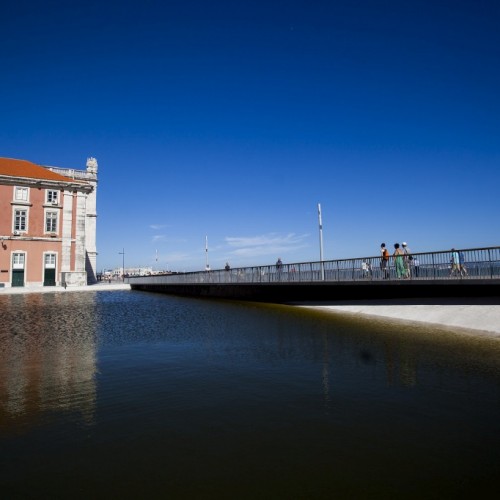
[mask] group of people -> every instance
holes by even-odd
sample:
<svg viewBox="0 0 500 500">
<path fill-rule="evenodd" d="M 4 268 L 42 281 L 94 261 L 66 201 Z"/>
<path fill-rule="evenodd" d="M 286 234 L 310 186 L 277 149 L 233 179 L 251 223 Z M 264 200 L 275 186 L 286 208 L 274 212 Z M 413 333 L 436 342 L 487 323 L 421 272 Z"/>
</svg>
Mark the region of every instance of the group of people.
<svg viewBox="0 0 500 500">
<path fill-rule="evenodd" d="M 400 246 L 399 242 L 394 244 L 394 251 L 392 255 L 396 277 L 399 279 L 408 279 L 414 276 L 418 278 L 420 273 L 420 264 L 416 255 L 412 255 L 410 250 L 406 242 L 402 242 Z M 458 251 L 452 247 L 450 265 L 451 263 L 450 277 L 456 275 L 467 276 L 468 274 L 465 264 L 465 259 L 463 253 Z M 387 248 L 385 243 L 381 243 L 380 250 L 381 255 L 380 266 L 383 279 L 390 279 L 389 262 L 391 256 Z M 365 277 L 372 277 L 372 268 L 369 261 L 363 260 L 361 268 Z M 281 274 L 283 267 L 282 259 L 279 257 L 276 262 L 276 270 L 278 274 Z M 225 271 L 230 271 L 231 267 L 227 261 L 225 267 Z M 291 272 L 296 270 L 292 267 Z M 211 270 L 208 266 L 206 270 Z"/>
<path fill-rule="evenodd" d="M 394 246 L 394 251 L 392 256 L 394 260 L 394 263 L 397 279 L 407 279 L 411 278 L 412 266 L 415 271 L 415 274 L 418 278 L 418 260 L 414 258 L 406 242 L 401 243 L 403 244 L 395 243 Z M 388 268 L 390 255 L 385 243 L 382 243 L 380 248 L 381 256 L 380 267 L 382 271 L 384 280 L 389 278 L 389 270 Z"/>
</svg>

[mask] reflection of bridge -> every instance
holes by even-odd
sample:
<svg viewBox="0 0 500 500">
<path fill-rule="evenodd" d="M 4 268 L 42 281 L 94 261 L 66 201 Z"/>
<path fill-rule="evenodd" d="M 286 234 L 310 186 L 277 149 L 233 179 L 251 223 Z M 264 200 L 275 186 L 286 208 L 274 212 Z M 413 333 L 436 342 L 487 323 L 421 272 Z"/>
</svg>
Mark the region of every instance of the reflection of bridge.
<svg viewBox="0 0 500 500">
<path fill-rule="evenodd" d="M 500 296 L 500 247 L 465 249 L 457 251 L 460 261 L 453 263 L 453 256 L 451 251 L 412 254 L 398 259 L 391 257 L 385 266 L 379 257 L 372 257 L 315 262 L 284 264 L 280 266 L 273 265 L 160 275 L 147 277 L 128 278 L 132 289 L 190 296 L 199 296 L 270 302 L 369 299 L 415 297 L 486 296 Z"/>
</svg>

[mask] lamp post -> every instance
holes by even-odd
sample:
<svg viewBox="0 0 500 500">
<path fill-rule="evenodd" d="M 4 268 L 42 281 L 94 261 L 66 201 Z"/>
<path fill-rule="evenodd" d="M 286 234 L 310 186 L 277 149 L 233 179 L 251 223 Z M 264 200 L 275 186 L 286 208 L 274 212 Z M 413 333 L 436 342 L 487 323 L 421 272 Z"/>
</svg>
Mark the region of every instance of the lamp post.
<svg viewBox="0 0 500 500">
<path fill-rule="evenodd" d="M 123 248 L 122 252 L 119 252 L 120 255 L 122 255 L 122 282 L 124 282 L 125 267 L 124 264 L 125 253 L 124 248 Z"/>
</svg>

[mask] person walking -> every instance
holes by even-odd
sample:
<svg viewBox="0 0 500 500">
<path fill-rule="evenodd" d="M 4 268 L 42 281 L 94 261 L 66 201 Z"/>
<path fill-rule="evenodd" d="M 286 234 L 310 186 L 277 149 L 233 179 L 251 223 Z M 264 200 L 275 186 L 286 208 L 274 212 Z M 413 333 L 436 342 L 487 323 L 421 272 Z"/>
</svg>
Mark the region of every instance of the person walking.
<svg viewBox="0 0 500 500">
<path fill-rule="evenodd" d="M 281 277 L 283 265 L 282 261 L 280 257 L 278 257 L 278 259 L 276 263 L 276 267 L 277 275 L 278 280 L 281 280 Z"/>
<path fill-rule="evenodd" d="M 362 267 L 363 278 L 367 278 L 369 274 L 368 265 L 365 259 L 364 261 L 363 259 L 361 269 Z"/>
<path fill-rule="evenodd" d="M 465 258 L 464 253 L 460 251 L 459 254 L 460 271 L 463 276 L 468 276 L 468 273 L 465 264 Z"/>
<path fill-rule="evenodd" d="M 454 248 L 452 248 L 451 251 L 451 261 L 450 259 L 451 264 L 450 277 L 454 276 L 456 273 L 462 276 L 462 272 L 460 263 L 460 259 L 459 252 Z"/>
<path fill-rule="evenodd" d="M 410 278 L 411 276 L 411 262 L 413 259 L 410 249 L 408 247 L 406 242 L 401 243 L 404 256 L 403 258 L 405 270 L 406 278 Z"/>
<path fill-rule="evenodd" d="M 389 259 L 389 252 L 387 248 L 385 243 L 382 243 L 380 248 L 381 256 L 380 267 L 382 274 L 382 278 L 384 279 L 388 279 L 389 277 L 388 265 Z"/>
<path fill-rule="evenodd" d="M 414 272 L 415 277 L 417 278 L 419 277 L 420 263 L 417 256 L 415 256 L 412 261 Z"/>
<path fill-rule="evenodd" d="M 400 247 L 399 243 L 395 243 L 394 246 L 395 250 L 393 255 L 396 271 L 396 275 L 398 279 L 400 279 L 406 277 L 406 271 L 403 258 L 404 257 L 404 253 L 402 249 Z"/>
<path fill-rule="evenodd" d="M 373 279 L 373 273 L 371 263 L 370 264 L 369 260 L 363 260 L 362 265 L 362 267 L 365 279 L 366 278 Z"/>
</svg>

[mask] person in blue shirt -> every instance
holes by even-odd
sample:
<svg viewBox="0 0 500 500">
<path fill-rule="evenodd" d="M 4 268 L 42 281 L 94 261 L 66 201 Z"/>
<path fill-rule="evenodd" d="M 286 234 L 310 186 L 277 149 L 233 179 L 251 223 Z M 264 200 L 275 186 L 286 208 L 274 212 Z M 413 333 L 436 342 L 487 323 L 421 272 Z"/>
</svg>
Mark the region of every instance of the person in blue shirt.
<svg viewBox="0 0 500 500">
<path fill-rule="evenodd" d="M 468 273 L 465 264 L 465 257 L 463 252 L 459 252 L 459 257 L 460 271 L 462 276 L 468 275 Z"/>
<path fill-rule="evenodd" d="M 454 275 L 456 273 L 460 274 L 461 277 L 462 275 L 460 263 L 460 258 L 459 253 L 456 249 L 452 248 L 451 251 L 452 252 L 451 259 L 451 266 L 450 277 Z"/>
</svg>

